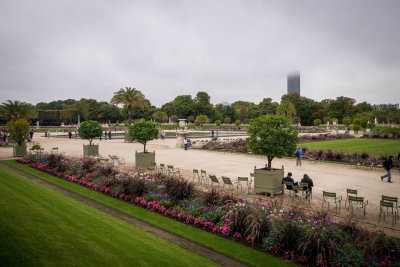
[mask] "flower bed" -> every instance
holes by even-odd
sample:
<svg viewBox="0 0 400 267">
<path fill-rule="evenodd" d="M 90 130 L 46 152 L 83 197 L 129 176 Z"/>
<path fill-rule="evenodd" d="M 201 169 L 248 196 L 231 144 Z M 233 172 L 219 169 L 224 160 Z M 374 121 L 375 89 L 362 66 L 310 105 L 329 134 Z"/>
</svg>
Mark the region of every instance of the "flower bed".
<svg viewBox="0 0 400 267">
<path fill-rule="evenodd" d="M 303 135 L 298 137 L 298 142 L 302 142 L 319 141 L 334 140 L 341 139 L 354 138 L 354 136 L 347 135 L 343 134 L 331 135 L 333 134 L 321 134 L 317 135 Z"/>
<path fill-rule="evenodd" d="M 331 266 L 354 266 L 387 264 L 392 265 L 400 264 L 400 243 L 399 239 L 388 237 L 382 232 L 371 233 L 357 228 L 351 224 L 335 223 L 327 216 L 316 216 L 305 214 L 302 210 L 294 208 L 286 210 L 282 208 L 282 200 L 272 200 L 262 204 L 261 199 L 256 203 L 249 203 L 229 195 L 222 195 L 215 190 L 208 193 L 193 190 L 193 183 L 160 174 L 151 175 L 136 173 L 124 173 L 109 165 L 102 164 L 90 159 L 75 159 L 65 158 L 60 155 L 53 154 L 42 156 L 30 156 L 18 159 L 19 162 L 55 176 L 103 193 L 149 210 L 227 238 L 258 247 L 267 252 L 291 261 L 306 265 Z"/>
</svg>

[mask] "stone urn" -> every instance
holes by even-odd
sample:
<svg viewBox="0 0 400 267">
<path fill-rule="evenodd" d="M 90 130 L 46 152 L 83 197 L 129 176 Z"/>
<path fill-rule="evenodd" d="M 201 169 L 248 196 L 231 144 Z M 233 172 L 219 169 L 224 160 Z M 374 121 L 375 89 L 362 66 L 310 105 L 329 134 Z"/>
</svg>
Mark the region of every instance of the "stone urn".
<svg viewBox="0 0 400 267">
<path fill-rule="evenodd" d="M 283 194 L 284 186 L 282 183 L 282 179 L 284 178 L 284 170 L 283 165 L 281 169 L 268 169 L 267 167 L 258 169 L 255 166 L 254 173 L 254 193 L 265 193 L 273 196 L 279 193 Z"/>
</svg>

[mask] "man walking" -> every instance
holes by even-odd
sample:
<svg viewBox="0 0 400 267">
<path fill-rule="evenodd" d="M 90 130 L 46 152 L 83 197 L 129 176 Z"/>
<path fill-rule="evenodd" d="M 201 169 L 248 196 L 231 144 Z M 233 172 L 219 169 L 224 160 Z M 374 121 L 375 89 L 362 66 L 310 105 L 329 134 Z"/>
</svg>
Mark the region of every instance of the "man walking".
<svg viewBox="0 0 400 267">
<path fill-rule="evenodd" d="M 386 182 L 392 183 L 391 178 L 391 170 L 393 166 L 393 156 L 389 156 L 389 159 L 385 160 L 383 163 L 383 167 L 386 169 L 387 173 L 386 175 L 382 176 L 381 177 L 382 182 L 383 180 L 383 179 L 387 177 L 388 179 L 388 181 Z"/>
<path fill-rule="evenodd" d="M 296 166 L 302 166 L 301 160 L 302 158 L 302 151 L 300 147 L 299 146 L 295 152 L 296 162 Z"/>
</svg>

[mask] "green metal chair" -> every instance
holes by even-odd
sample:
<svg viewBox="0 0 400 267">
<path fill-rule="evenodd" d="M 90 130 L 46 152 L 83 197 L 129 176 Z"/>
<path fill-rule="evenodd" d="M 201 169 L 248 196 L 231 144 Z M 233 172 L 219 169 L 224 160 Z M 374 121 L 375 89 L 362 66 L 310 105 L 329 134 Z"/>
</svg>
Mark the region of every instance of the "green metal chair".
<svg viewBox="0 0 400 267">
<path fill-rule="evenodd" d="M 211 188 L 215 182 L 216 183 L 218 184 L 218 188 L 220 184 L 220 182 L 216 176 L 217 175 L 213 175 L 209 174 L 209 176 Z"/>
<path fill-rule="evenodd" d="M 237 191 L 240 185 L 241 190 L 242 192 L 242 186 L 244 185 L 248 187 L 249 189 L 251 182 L 251 180 L 249 184 L 249 178 L 247 177 L 238 177 L 237 182 Z"/>
<path fill-rule="evenodd" d="M 196 177 L 200 183 L 201 178 L 200 177 L 199 170 L 197 169 L 193 169 L 193 183 L 195 180 Z"/>
<path fill-rule="evenodd" d="M 294 183 L 290 181 L 283 181 L 283 183 L 285 186 L 284 190 L 288 191 L 290 193 L 288 194 L 291 198 L 295 196 L 294 185 Z M 292 189 L 288 189 L 289 186 Z"/>
<path fill-rule="evenodd" d="M 380 211 L 378 220 L 378 224 L 379 224 L 382 213 L 383 215 L 383 219 L 385 222 L 385 215 L 388 214 L 392 215 L 392 225 L 393 227 L 395 223 L 396 224 L 397 215 L 397 211 L 394 206 L 393 203 L 394 202 L 388 202 L 381 200 L 380 203 Z"/>
<path fill-rule="evenodd" d="M 237 183 L 236 182 L 231 180 L 229 177 L 223 176 L 221 177 L 223 182 L 223 186 L 224 188 L 226 184 L 227 185 L 231 187 L 231 189 L 233 189 L 233 185 Z"/>
<path fill-rule="evenodd" d="M 398 209 L 399 207 L 398 203 L 398 199 L 397 197 L 393 197 L 382 195 L 382 199 L 380 199 L 386 202 L 390 202 L 393 203 L 393 207 L 396 209 L 397 217 L 397 218 L 399 217 L 399 213 Z"/>
<path fill-rule="evenodd" d="M 350 195 L 347 200 L 349 204 L 348 210 L 349 209 L 351 209 L 352 212 L 354 212 L 354 207 L 357 211 L 359 209 L 363 209 L 364 215 L 365 217 L 366 213 L 366 207 L 368 204 L 368 199 L 365 203 L 363 197 L 355 197 Z"/>
<path fill-rule="evenodd" d="M 323 209 L 324 203 L 327 202 L 328 204 L 328 211 L 329 209 L 329 204 L 332 203 L 336 205 L 336 210 L 337 212 L 337 207 L 339 203 L 339 211 L 340 213 L 341 206 L 342 196 L 338 197 L 336 197 L 336 193 L 329 192 L 323 191 L 323 196 L 322 207 L 322 211 Z"/>
<path fill-rule="evenodd" d="M 349 196 L 356 197 L 357 197 L 357 190 L 349 189 L 347 189 L 347 198 L 345 202 L 345 208 L 347 207 L 347 203 L 348 203 Z"/>
</svg>

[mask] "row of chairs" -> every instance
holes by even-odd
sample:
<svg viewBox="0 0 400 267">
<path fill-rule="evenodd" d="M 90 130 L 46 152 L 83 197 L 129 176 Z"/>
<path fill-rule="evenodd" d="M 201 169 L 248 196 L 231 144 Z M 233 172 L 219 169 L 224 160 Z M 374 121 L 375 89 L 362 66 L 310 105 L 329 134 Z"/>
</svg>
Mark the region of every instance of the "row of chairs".
<svg viewBox="0 0 400 267">
<path fill-rule="evenodd" d="M 180 176 L 181 174 L 179 168 L 174 168 L 174 166 L 172 165 L 166 165 L 162 163 L 160 163 L 159 166 L 156 166 L 159 171 L 164 174 L 175 176 Z"/>
<path fill-rule="evenodd" d="M 210 174 L 207 177 L 207 172 L 204 170 L 193 169 L 193 181 L 194 183 L 196 178 L 200 184 L 203 184 L 207 186 L 209 185 L 212 187 L 215 183 L 219 187 L 222 182 L 223 187 L 224 189 L 225 185 L 226 185 L 232 189 L 236 184 L 236 188 L 238 191 L 240 186 L 241 192 L 243 189 L 243 185 L 247 186 L 249 190 L 250 189 L 253 179 L 251 178 L 255 175 L 250 174 L 250 180 L 249 177 L 237 177 L 237 180 L 233 180 L 229 177 L 225 176 L 221 176 L 221 179 L 218 179 L 216 175 Z"/>
<path fill-rule="evenodd" d="M 399 217 L 399 213 L 398 208 L 399 210 L 398 198 L 389 196 L 382 195 L 380 202 L 380 210 L 379 214 L 378 223 L 380 222 L 382 216 L 384 221 L 387 214 L 389 214 L 392 216 L 392 225 L 396 224 L 397 220 Z M 353 189 L 347 189 L 347 198 L 345 201 L 345 207 L 352 212 L 355 210 L 363 210 L 364 217 L 366 214 L 366 208 L 368 204 L 368 200 L 364 200 L 364 197 L 358 196 L 358 191 Z M 325 202 L 328 203 L 328 210 L 329 208 L 329 204 L 332 203 L 336 205 L 336 212 L 338 204 L 340 213 L 340 209 L 342 200 L 342 196 L 337 196 L 336 193 L 329 192 L 323 191 L 323 195 L 322 210 Z"/>
</svg>

